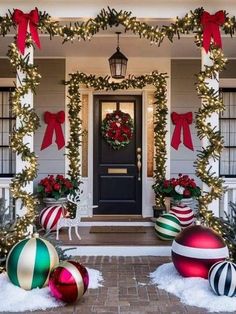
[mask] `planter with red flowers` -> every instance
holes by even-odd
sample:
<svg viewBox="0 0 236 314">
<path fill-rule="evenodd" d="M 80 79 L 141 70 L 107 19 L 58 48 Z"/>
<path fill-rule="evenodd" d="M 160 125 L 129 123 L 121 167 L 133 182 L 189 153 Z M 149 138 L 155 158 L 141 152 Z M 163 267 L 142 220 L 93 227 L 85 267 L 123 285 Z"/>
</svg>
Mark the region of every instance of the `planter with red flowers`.
<svg viewBox="0 0 236 314">
<path fill-rule="evenodd" d="M 37 191 L 39 196 L 47 206 L 50 206 L 60 204 L 65 204 L 67 201 L 67 195 L 68 195 L 78 188 L 78 182 L 73 181 L 59 174 L 55 176 L 53 175 L 49 175 L 41 180 L 38 184 Z"/>
<path fill-rule="evenodd" d="M 190 207 L 192 203 L 194 198 L 198 198 L 201 194 L 201 189 L 196 184 L 193 178 L 191 178 L 187 175 L 185 175 L 179 174 L 177 178 L 165 179 L 158 183 L 157 183 L 153 186 L 154 192 L 160 195 L 160 194 L 172 200 L 173 203 L 178 204 L 184 204 Z M 167 204 L 166 205 L 167 209 L 171 205 Z"/>
<path fill-rule="evenodd" d="M 128 145 L 130 142 L 132 138 L 134 129 L 134 124 L 133 120 L 130 115 L 119 110 L 116 110 L 111 113 L 108 113 L 104 119 L 103 119 L 101 128 L 102 134 L 103 137 L 106 141 L 113 149 L 118 150 Z"/>
</svg>

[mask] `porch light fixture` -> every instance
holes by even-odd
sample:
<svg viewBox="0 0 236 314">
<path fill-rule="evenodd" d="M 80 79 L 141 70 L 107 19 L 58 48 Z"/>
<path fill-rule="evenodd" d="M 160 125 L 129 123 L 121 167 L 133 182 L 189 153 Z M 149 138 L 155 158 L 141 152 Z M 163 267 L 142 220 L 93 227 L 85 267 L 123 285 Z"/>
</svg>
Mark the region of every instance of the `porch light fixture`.
<svg viewBox="0 0 236 314">
<path fill-rule="evenodd" d="M 116 51 L 109 59 L 110 70 L 112 78 L 119 79 L 125 78 L 126 71 L 127 67 L 127 63 L 128 59 L 125 55 L 120 52 L 119 43 L 119 35 L 122 33 L 120 32 L 116 32 L 117 36 L 117 47 Z"/>
</svg>

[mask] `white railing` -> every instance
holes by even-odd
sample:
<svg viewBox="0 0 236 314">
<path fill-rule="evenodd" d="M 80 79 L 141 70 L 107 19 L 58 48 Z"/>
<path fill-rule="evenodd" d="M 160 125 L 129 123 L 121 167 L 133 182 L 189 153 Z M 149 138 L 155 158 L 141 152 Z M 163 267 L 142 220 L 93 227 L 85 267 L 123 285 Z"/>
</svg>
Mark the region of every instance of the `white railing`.
<svg viewBox="0 0 236 314">
<path fill-rule="evenodd" d="M 230 217 L 232 217 L 232 210 L 230 205 L 230 201 L 231 202 L 236 204 L 236 178 L 224 178 L 224 186 L 226 189 L 226 190 L 221 200 L 220 201 L 220 217 L 226 217 L 226 215 Z"/>
<path fill-rule="evenodd" d="M 10 188 L 11 178 L 0 178 L 0 205 L 4 204 L 5 208 L 11 208 L 11 211 L 13 208 L 13 201 L 11 195 Z M 11 219 L 14 217 L 15 213 L 13 212 L 9 212 L 9 209 L 5 214 Z"/>
</svg>

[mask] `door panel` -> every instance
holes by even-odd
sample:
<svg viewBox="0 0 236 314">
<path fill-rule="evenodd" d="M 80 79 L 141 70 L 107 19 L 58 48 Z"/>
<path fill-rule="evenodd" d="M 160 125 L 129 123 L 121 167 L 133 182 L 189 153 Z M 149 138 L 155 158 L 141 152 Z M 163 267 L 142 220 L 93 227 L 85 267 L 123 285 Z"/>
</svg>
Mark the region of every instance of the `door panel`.
<svg viewBox="0 0 236 314">
<path fill-rule="evenodd" d="M 141 96 L 101 96 L 94 96 L 94 204 L 100 205 L 94 210 L 94 214 L 115 214 L 140 215 L 142 212 L 142 182 L 138 176 L 137 161 L 137 148 L 142 148 L 142 100 Z M 134 121 L 134 133 L 130 142 L 126 147 L 115 150 L 102 138 L 101 131 L 101 124 L 106 114 L 118 109 L 130 115 Z"/>
</svg>

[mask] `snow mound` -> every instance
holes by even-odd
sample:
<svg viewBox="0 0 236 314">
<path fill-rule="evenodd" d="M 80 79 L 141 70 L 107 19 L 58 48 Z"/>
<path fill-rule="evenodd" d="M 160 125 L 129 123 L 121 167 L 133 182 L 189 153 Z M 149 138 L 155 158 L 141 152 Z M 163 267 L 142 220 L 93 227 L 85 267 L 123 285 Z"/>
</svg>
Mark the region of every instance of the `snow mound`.
<svg viewBox="0 0 236 314">
<path fill-rule="evenodd" d="M 213 292 L 209 284 L 207 279 L 199 278 L 185 278 L 180 275 L 175 268 L 173 263 L 168 263 L 160 266 L 154 272 L 150 274 L 151 280 L 152 283 L 158 285 L 159 288 L 162 289 L 179 297 L 181 302 L 191 306 L 194 306 L 204 308 L 211 312 L 236 312 L 236 297 L 218 296 Z"/>
<path fill-rule="evenodd" d="M 8 278 L 7 273 L 2 273 L 4 274 L 0 274 L 0 305 L 0 312 L 19 312 L 39 310 L 45 310 L 49 308 L 53 308 L 62 306 L 65 304 L 57 300 L 51 296 L 49 288 L 47 287 L 41 289 L 37 288 L 29 291 L 26 291 L 12 284 Z M 87 268 L 89 275 L 90 282 L 89 283 L 89 289 L 95 289 L 103 285 L 101 283 L 103 280 L 102 274 L 97 270 Z"/>
</svg>

